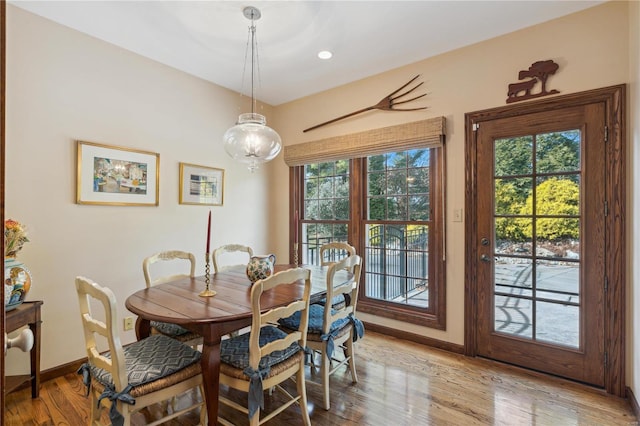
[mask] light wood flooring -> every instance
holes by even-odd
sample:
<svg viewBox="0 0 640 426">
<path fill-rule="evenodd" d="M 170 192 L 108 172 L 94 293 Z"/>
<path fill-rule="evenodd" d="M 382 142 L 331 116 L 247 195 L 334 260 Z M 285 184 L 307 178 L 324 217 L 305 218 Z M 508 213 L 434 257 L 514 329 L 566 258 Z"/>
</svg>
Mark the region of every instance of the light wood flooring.
<svg viewBox="0 0 640 426">
<path fill-rule="evenodd" d="M 607 425 L 639 425 L 627 400 L 608 395 L 602 391 L 568 381 L 535 373 L 486 360 L 469 358 L 371 332 L 356 344 L 358 383 L 353 385 L 348 370 L 344 367 L 331 377 L 331 410 L 325 411 L 321 406 L 321 387 L 307 382 L 308 404 L 312 424 L 319 425 L 539 425 Z M 5 422 L 7 426 L 58 425 L 82 426 L 87 424 L 89 406 L 79 375 L 69 374 L 43 383 L 39 399 L 31 400 L 29 388 L 14 392 L 6 396 Z M 267 425 L 289 425 L 302 424 L 299 407 L 293 405 Z M 134 425 L 143 425 L 156 416 L 161 407 L 137 415 Z M 166 425 L 196 425 L 198 420 L 195 415 L 186 415 Z M 220 408 L 235 424 L 247 424 L 246 418 L 227 409 Z M 264 396 L 267 411 L 279 397 L 276 391 L 272 396 Z M 197 394 L 182 396 L 178 404 L 185 404 L 189 398 L 199 398 Z M 243 395 L 237 392 L 229 396 L 243 402 Z M 308 373 L 310 380 L 316 379 Z"/>
</svg>

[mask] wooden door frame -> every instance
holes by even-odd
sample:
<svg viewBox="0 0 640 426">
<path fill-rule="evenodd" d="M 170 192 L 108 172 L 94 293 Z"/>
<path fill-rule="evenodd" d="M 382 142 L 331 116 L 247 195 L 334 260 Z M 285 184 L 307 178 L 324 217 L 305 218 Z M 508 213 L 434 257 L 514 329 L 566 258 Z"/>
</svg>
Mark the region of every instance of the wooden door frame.
<svg viewBox="0 0 640 426">
<path fill-rule="evenodd" d="M 5 119 L 6 55 L 6 1 L 2 0 L 0 3 L 0 220 L 4 227 L 5 187 Z M 3 351 L 0 360 L 0 423 L 4 424 L 4 408 L 5 372 L 5 356 Z M 4 340 L 5 324 L 5 311 L 4 302 L 0 308 L 0 316 L 2 319 L 0 326 L 0 330 Z M 1 258 L 4 259 L 4 243 L 0 249 Z"/>
<path fill-rule="evenodd" d="M 617 85 L 599 89 L 548 98 L 544 100 L 529 102 L 473 112 L 465 114 L 465 310 L 465 356 L 477 356 L 477 299 L 478 285 L 476 281 L 479 260 L 476 255 L 478 243 L 475 231 L 477 227 L 477 148 L 474 127 L 484 121 L 521 116 L 527 114 L 599 102 L 605 103 L 605 124 L 608 128 L 605 195 L 608 206 L 608 214 L 605 219 L 605 265 L 608 289 L 605 294 L 604 342 L 607 359 L 605 367 L 605 391 L 620 397 L 625 397 L 625 343 L 626 239 L 625 227 L 626 197 L 625 95 L 626 85 Z"/>
</svg>

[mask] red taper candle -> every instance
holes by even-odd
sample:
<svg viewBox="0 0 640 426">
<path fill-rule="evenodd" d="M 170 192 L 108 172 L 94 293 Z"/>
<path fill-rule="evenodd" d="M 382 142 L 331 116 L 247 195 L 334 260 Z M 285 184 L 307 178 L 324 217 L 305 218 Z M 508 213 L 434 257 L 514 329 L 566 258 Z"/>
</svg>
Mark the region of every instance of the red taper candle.
<svg viewBox="0 0 640 426">
<path fill-rule="evenodd" d="M 210 247 L 211 227 L 211 210 L 209 213 L 208 220 L 207 233 L 206 252 L 207 254 L 210 253 Z"/>
</svg>

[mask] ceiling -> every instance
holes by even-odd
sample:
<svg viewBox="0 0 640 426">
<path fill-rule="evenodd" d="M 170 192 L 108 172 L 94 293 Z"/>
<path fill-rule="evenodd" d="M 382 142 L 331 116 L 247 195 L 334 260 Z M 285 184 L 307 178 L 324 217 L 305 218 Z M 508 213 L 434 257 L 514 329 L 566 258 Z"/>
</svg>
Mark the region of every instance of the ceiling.
<svg viewBox="0 0 640 426">
<path fill-rule="evenodd" d="M 272 105 L 277 105 L 415 62 L 455 49 L 597 5 L 604 1 L 275 1 L 39 1 L 12 0 L 10 4 L 224 87 L 249 95 L 251 91 L 251 63 L 245 62 L 250 21 L 241 12 L 246 5 L 253 5 L 260 9 L 263 17 L 256 21 L 259 59 L 255 93 L 257 98 Z M 333 51 L 333 58 L 328 60 L 317 59 L 318 50 Z"/>
</svg>

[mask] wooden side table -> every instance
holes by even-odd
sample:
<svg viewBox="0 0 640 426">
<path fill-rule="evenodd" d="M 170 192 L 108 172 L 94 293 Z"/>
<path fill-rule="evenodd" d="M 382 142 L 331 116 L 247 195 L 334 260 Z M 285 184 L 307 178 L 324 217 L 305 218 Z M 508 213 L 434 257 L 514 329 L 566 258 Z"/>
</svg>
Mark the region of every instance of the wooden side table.
<svg viewBox="0 0 640 426">
<path fill-rule="evenodd" d="M 40 370 L 41 322 L 41 306 L 44 301 L 29 301 L 24 303 L 12 310 L 5 313 L 6 318 L 5 329 L 7 334 L 16 330 L 23 326 L 28 325 L 32 332 L 34 337 L 34 345 L 30 352 L 30 375 L 25 375 L 7 376 L 5 382 L 5 393 L 11 392 L 27 382 L 31 382 L 32 398 L 36 398 L 39 396 L 40 382 Z"/>
</svg>

